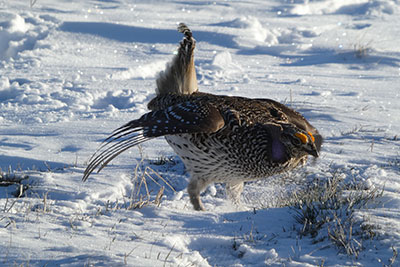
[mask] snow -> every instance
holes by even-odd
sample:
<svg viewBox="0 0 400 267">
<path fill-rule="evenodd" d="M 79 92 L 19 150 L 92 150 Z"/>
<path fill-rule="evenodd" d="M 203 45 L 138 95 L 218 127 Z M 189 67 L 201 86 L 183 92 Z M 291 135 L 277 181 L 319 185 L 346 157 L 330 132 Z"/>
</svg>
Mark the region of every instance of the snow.
<svg viewBox="0 0 400 267">
<path fill-rule="evenodd" d="M 19 185 L 0 186 L 0 265 L 63 266 L 191 266 L 374 266 L 389 265 L 395 251 L 400 250 L 400 96 L 399 1 L 336 0 L 304 1 L 124 1 L 60 1 L 38 0 L 31 8 L 27 0 L 0 1 L 0 167 L 5 174 L 9 171 L 24 179 L 21 184 L 29 189 L 19 199 L 13 195 L 20 190 Z M 80 182 L 88 159 L 102 141 L 116 128 L 146 112 L 148 102 L 154 95 L 156 75 L 172 57 L 181 38 L 175 27 L 184 21 L 192 30 L 197 41 L 196 64 L 200 91 L 212 93 L 274 99 L 298 109 L 326 138 L 320 158 L 288 174 L 247 184 L 242 198 L 244 206 L 237 208 L 227 201 L 221 184 L 210 186 L 202 196 L 207 212 L 194 212 L 185 189 L 189 178 L 181 162 L 162 138 L 153 140 L 118 157 L 99 174 L 93 174 L 86 183 Z M 357 257 L 347 255 L 329 242 L 326 228 L 319 233 L 320 240 L 298 234 L 302 226 L 295 221 L 293 208 L 282 206 L 282 202 L 302 185 L 290 179 L 307 174 L 308 178 L 325 179 L 331 170 L 339 170 L 344 181 L 356 181 L 367 189 L 384 188 L 383 195 L 364 209 L 358 210 L 353 216 L 365 226 L 371 225 L 378 236 L 362 241 L 363 249 Z M 165 189 L 160 205 L 150 204 L 138 209 L 130 209 L 138 186 L 135 182 L 144 176 L 152 202 L 162 185 Z"/>
</svg>

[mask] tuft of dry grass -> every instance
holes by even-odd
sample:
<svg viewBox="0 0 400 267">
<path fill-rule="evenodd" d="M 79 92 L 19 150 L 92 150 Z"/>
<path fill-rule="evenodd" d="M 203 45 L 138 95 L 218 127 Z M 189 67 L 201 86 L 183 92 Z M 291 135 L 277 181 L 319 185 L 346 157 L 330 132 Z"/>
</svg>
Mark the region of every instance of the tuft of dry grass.
<svg viewBox="0 0 400 267">
<path fill-rule="evenodd" d="M 309 186 L 305 190 L 293 195 L 291 200 L 292 204 L 291 208 L 294 212 L 294 217 L 297 222 L 303 226 L 299 230 L 300 236 L 311 236 L 315 243 L 323 241 L 327 239 L 342 252 L 357 258 L 364 248 L 363 241 L 374 238 L 376 235 L 375 231 L 376 227 L 365 222 L 355 219 L 355 213 L 360 210 L 368 208 L 368 204 L 375 200 L 383 194 L 383 189 L 365 189 L 364 185 L 355 182 L 347 183 L 343 182 L 341 170 L 332 170 L 327 180 L 322 181 L 320 180 Z"/>
<path fill-rule="evenodd" d="M 152 203 L 158 206 L 161 204 L 161 201 L 164 194 L 165 186 L 172 190 L 173 192 L 177 192 L 176 191 L 169 181 L 161 176 L 161 175 L 149 166 L 144 167 L 144 170 L 141 170 L 143 160 L 143 156 L 141 160 L 136 166 L 132 180 L 133 182 L 133 189 L 129 198 L 129 201 L 125 203 L 125 208 L 129 210 L 141 208 Z M 148 184 L 149 180 L 159 187 L 159 189 L 154 199 L 152 199 L 151 194 L 152 191 L 149 188 Z"/>
<path fill-rule="evenodd" d="M 29 186 L 23 182 L 29 178 L 29 176 L 18 172 L 12 171 L 10 167 L 7 172 L 3 172 L 0 168 L 0 186 L 2 187 L 6 187 L 13 186 L 17 189 L 12 193 L 13 196 L 19 198 L 25 195 L 25 193 L 29 188 Z"/>
<path fill-rule="evenodd" d="M 371 51 L 370 44 L 370 43 L 365 44 L 365 45 L 358 43 L 359 44 L 354 44 L 353 47 L 354 54 L 357 59 L 361 59 L 367 57 Z"/>
<path fill-rule="evenodd" d="M 129 196 L 123 196 L 123 204 L 119 204 L 118 201 L 114 202 L 108 201 L 105 205 L 105 210 L 108 211 L 122 208 L 129 210 L 139 209 L 152 204 L 160 207 L 165 190 L 170 190 L 176 193 L 176 191 L 169 180 L 161 176 L 159 173 L 149 166 L 144 166 L 145 159 L 141 148 L 139 148 L 141 159 L 136 165 L 131 178 L 132 186 Z M 155 162 L 152 163 L 156 165 L 161 165 L 174 161 L 170 158 L 161 157 Z"/>
</svg>

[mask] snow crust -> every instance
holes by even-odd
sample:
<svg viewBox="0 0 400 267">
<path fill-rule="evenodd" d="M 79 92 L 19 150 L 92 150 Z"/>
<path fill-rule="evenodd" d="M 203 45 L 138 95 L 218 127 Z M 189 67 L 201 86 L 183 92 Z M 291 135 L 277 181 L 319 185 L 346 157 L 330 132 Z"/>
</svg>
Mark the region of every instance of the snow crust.
<svg viewBox="0 0 400 267">
<path fill-rule="evenodd" d="M 10 169 L 28 178 L 22 182 L 29 188 L 24 197 L 16 198 L 11 195 L 19 189 L 14 186 L 0 187 L 0 265 L 61 266 L 283 266 L 381 266 L 390 262 L 394 250 L 400 250 L 400 47 L 400 1 L 339 0 L 301 1 L 119 1 L 60 1 L 38 0 L 32 8 L 26 0 L 0 1 L 0 167 L 4 173 Z M 309 173 L 311 178 L 326 178 L 332 168 L 341 170 L 344 181 L 355 180 L 367 189 L 384 187 L 384 194 L 373 206 L 357 213 L 357 219 L 374 226 L 379 237 L 363 242 L 364 249 L 357 258 L 346 256 L 326 240 L 315 243 L 311 237 L 299 237 L 299 226 L 293 217 L 293 210 L 281 205 L 282 200 L 302 185 L 281 182 L 283 175 L 247 184 L 243 196 L 243 207 L 234 207 L 225 198 L 222 184 L 210 186 L 202 196 L 207 212 L 193 212 L 185 189 L 189 178 L 183 165 L 163 139 L 156 139 L 122 155 L 100 173 L 92 175 L 87 183 L 80 182 L 87 160 L 103 139 L 117 127 L 145 113 L 147 103 L 154 95 L 156 75 L 172 57 L 181 38 L 175 27 L 183 21 L 193 30 L 197 42 L 196 65 L 200 90 L 211 93 L 274 99 L 298 109 L 325 137 L 320 159 L 292 172 L 294 177 Z M 146 179 L 153 200 L 160 187 L 154 181 L 166 187 L 160 206 L 148 205 L 140 209 L 128 209 L 136 180 L 147 166 L 161 175 L 175 191 L 153 173 Z"/>
</svg>

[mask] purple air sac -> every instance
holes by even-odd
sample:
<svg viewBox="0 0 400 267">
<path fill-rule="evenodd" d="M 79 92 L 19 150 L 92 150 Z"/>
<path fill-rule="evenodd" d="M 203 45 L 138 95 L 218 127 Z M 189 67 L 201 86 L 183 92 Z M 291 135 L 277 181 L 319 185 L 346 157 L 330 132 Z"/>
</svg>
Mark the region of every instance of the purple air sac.
<svg viewBox="0 0 400 267">
<path fill-rule="evenodd" d="M 284 161 L 286 157 L 285 152 L 285 148 L 281 141 L 275 139 L 275 140 L 272 141 L 272 160 L 278 162 L 282 162 Z"/>
</svg>

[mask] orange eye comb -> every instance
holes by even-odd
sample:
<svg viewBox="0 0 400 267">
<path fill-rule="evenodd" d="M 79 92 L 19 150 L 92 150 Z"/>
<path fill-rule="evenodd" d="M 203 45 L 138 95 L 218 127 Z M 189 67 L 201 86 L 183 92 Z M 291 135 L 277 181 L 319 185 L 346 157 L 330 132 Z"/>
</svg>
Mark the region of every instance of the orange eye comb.
<svg viewBox="0 0 400 267">
<path fill-rule="evenodd" d="M 308 140 L 307 135 L 306 135 L 302 133 L 299 132 L 295 133 L 295 136 L 300 139 L 303 144 L 306 144 Z"/>
<path fill-rule="evenodd" d="M 315 138 L 311 132 L 307 132 L 310 137 L 312 142 L 314 143 L 315 142 Z"/>
</svg>

